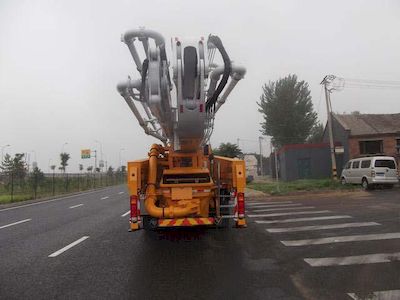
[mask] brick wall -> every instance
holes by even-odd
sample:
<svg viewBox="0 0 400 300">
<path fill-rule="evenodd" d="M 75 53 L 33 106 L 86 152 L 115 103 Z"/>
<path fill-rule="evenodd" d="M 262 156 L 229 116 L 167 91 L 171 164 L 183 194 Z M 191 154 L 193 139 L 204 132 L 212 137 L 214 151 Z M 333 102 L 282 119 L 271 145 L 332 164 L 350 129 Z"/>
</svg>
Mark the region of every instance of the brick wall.
<svg viewBox="0 0 400 300">
<path fill-rule="evenodd" d="M 383 141 L 383 153 L 386 155 L 393 156 L 398 158 L 398 156 L 396 148 L 396 141 L 397 135 L 390 135 L 386 136 L 382 136 L 354 137 L 350 137 L 349 140 L 349 159 L 360 156 L 360 149 L 359 142 L 361 141 L 370 140 L 374 140 L 374 139 Z"/>
</svg>

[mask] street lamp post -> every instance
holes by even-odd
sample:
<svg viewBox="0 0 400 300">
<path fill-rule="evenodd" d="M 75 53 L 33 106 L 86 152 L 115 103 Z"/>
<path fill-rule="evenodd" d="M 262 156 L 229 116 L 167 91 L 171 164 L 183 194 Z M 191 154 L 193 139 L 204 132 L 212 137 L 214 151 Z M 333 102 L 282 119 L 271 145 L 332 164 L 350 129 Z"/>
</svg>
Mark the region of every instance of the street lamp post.
<svg viewBox="0 0 400 300">
<path fill-rule="evenodd" d="M 125 150 L 124 148 L 120 148 L 119 153 L 119 167 L 121 168 L 122 167 L 121 154 L 122 151 L 126 151 Z"/>
<path fill-rule="evenodd" d="M 34 169 L 34 167 L 37 167 L 37 160 L 36 151 L 34 150 L 29 151 L 34 154 L 34 161 L 32 163 L 32 169 Z"/>
<path fill-rule="evenodd" d="M 67 146 L 68 142 L 66 142 L 62 145 L 61 152 L 62 153 L 64 152 L 64 148 L 66 144 Z"/>
<path fill-rule="evenodd" d="M 103 163 L 104 165 L 103 156 L 103 150 L 102 143 L 100 141 L 96 140 L 94 141 L 100 145 L 100 157 L 101 167 L 101 171 L 103 171 Z"/>
</svg>

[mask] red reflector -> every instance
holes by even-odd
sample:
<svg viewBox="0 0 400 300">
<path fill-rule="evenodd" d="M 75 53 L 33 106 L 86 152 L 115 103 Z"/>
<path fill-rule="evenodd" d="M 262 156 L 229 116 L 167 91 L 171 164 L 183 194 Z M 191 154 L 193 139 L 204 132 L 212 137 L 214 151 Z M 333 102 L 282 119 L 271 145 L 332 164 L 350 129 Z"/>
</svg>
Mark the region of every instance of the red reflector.
<svg viewBox="0 0 400 300">
<path fill-rule="evenodd" d="M 203 112 L 203 104 L 200 104 L 199 107 L 199 111 L 202 112 Z"/>
<path fill-rule="evenodd" d="M 135 195 L 131 195 L 130 198 L 130 214 L 131 218 L 137 218 L 138 216 L 138 197 Z"/>
<path fill-rule="evenodd" d="M 237 196 L 237 201 L 238 211 L 239 217 L 244 217 L 245 211 L 245 210 L 244 193 L 238 193 Z"/>
<path fill-rule="evenodd" d="M 183 113 L 183 105 L 180 105 L 180 113 Z"/>
</svg>

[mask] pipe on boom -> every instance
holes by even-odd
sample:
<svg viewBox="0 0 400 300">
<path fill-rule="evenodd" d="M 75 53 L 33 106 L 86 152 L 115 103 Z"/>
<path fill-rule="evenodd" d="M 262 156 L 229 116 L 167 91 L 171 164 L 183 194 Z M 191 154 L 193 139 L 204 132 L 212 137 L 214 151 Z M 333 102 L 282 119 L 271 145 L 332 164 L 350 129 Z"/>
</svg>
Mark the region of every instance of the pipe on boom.
<svg viewBox="0 0 400 300">
<path fill-rule="evenodd" d="M 222 42 L 218 36 L 210 35 L 208 41 L 208 42 L 213 44 L 219 51 L 223 59 L 224 63 L 224 70 L 222 78 L 216 90 L 211 97 L 207 99 L 206 104 L 206 110 L 209 111 L 215 104 L 220 94 L 224 88 L 229 78 L 231 71 L 231 62 L 229 57 L 222 43 Z"/>
<path fill-rule="evenodd" d="M 167 143 L 167 138 L 161 135 L 156 132 L 149 129 L 146 123 L 140 114 L 140 113 L 134 103 L 129 94 L 128 89 L 129 86 L 132 81 L 129 80 L 128 83 L 120 83 L 117 85 L 117 89 L 126 102 L 138 121 L 140 126 L 144 129 L 145 133 L 154 137 L 160 140 L 164 143 Z"/>
<path fill-rule="evenodd" d="M 215 110 L 215 114 L 219 109 L 225 102 L 227 98 L 236 85 L 244 76 L 246 72 L 245 68 L 241 66 L 232 66 L 232 78 L 230 82 L 224 92 L 222 96 L 218 99 L 216 108 Z"/>
<path fill-rule="evenodd" d="M 197 213 L 198 209 L 198 205 L 191 203 L 186 204 L 184 207 L 177 207 L 171 206 L 163 208 L 156 206 L 157 195 L 156 192 L 157 168 L 157 159 L 160 154 L 164 153 L 164 149 L 161 145 L 153 144 L 150 150 L 149 155 L 149 166 L 145 205 L 147 211 L 152 217 L 159 218 L 175 218 L 186 217 L 192 214 Z"/>
<path fill-rule="evenodd" d="M 148 55 L 146 47 L 148 51 L 148 38 L 152 38 L 155 41 L 156 45 L 160 47 L 161 57 L 166 59 L 165 44 L 165 40 L 163 36 L 159 33 L 155 31 L 142 28 L 138 29 L 130 30 L 123 35 L 121 39 L 128 47 L 134 60 L 138 70 L 141 74 L 142 67 L 142 63 L 135 47 L 134 42 L 137 37 L 143 44 L 146 54 L 146 58 Z"/>
</svg>

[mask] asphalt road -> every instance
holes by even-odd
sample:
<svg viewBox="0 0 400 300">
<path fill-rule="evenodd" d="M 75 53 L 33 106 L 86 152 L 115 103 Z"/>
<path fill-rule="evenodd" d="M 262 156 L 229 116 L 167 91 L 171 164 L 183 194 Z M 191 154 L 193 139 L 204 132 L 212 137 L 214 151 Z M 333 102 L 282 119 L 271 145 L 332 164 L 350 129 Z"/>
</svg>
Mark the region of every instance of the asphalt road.
<svg viewBox="0 0 400 300">
<path fill-rule="evenodd" d="M 263 197 L 249 199 L 247 209 L 249 227 L 245 229 L 186 229 L 155 232 L 138 231 L 128 233 L 128 196 L 124 185 L 84 194 L 10 208 L 0 208 L 0 299 L 367 299 L 400 299 L 400 199 L 398 191 L 375 191 L 371 193 L 348 195 L 317 195 L 270 199 Z"/>
</svg>

